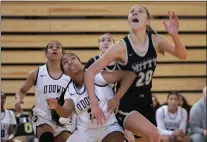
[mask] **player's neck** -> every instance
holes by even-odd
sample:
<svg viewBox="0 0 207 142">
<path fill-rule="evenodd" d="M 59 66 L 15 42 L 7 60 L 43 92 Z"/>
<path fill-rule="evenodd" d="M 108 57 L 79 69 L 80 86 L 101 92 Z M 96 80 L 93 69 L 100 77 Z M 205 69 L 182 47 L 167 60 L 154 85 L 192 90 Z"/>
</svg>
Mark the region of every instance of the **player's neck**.
<svg viewBox="0 0 207 142">
<path fill-rule="evenodd" d="M 47 62 L 47 66 L 49 71 L 52 72 L 61 72 L 60 61 L 59 60 L 57 61 L 51 61 L 53 62 L 49 61 Z"/>
<path fill-rule="evenodd" d="M 133 42 L 136 46 L 137 43 L 139 45 L 141 45 L 139 44 L 144 45 L 146 38 L 146 30 L 144 27 L 143 29 L 139 29 L 139 31 L 131 30 L 130 34 Z"/>
<path fill-rule="evenodd" d="M 175 108 L 169 108 L 168 106 L 168 112 L 172 113 L 172 114 L 176 113 L 177 109 L 178 108 L 173 109 Z"/>
<path fill-rule="evenodd" d="M 72 77 L 72 79 L 78 87 L 82 87 L 84 83 L 84 72 L 82 71 L 80 72 L 78 72 L 78 73 L 73 76 L 75 77 L 70 76 Z"/>
</svg>

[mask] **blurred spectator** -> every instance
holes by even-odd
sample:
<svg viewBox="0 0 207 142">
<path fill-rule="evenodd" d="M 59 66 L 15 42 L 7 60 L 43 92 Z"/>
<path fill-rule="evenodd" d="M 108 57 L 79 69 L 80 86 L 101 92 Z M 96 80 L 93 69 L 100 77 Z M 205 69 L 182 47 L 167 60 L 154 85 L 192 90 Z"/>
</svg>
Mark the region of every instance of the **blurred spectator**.
<svg viewBox="0 0 207 142">
<path fill-rule="evenodd" d="M 177 93 L 173 92 L 170 92 L 167 99 L 167 105 L 161 106 L 161 107 L 157 109 L 156 116 L 157 126 L 160 132 L 162 142 L 187 142 L 189 137 L 185 136 L 185 132 L 187 119 L 187 111 L 181 107 L 179 105 L 179 96 Z"/>
<path fill-rule="evenodd" d="M 203 90 L 203 96 L 196 104 L 195 103 L 191 109 L 190 114 L 190 118 L 189 122 L 190 128 L 190 138 L 191 142 L 202 142 L 206 141 L 206 110 L 206 104 L 207 106 L 206 99 L 206 86 Z"/>
<path fill-rule="evenodd" d="M 25 113 L 22 113 L 17 115 L 17 120 L 18 124 L 15 130 L 14 137 L 14 141 L 19 141 L 30 142 L 34 142 L 35 138 L 35 137 L 32 125 L 31 119 L 29 114 Z"/>
<path fill-rule="evenodd" d="M 188 117 L 190 112 L 191 106 L 191 104 L 190 106 L 186 99 L 183 95 L 179 94 L 179 106 L 183 107 L 185 110 L 186 108 L 186 110 L 188 114 Z"/>
<path fill-rule="evenodd" d="M 16 124 L 16 121 L 15 116 L 13 111 L 5 109 L 4 106 L 4 105 L 6 101 L 6 96 L 5 94 L 1 92 L 1 142 L 8 142 L 12 140 L 13 136 L 13 131 Z"/>
<path fill-rule="evenodd" d="M 153 109 L 154 107 L 155 113 L 156 111 L 160 106 L 160 104 L 158 100 L 156 95 L 152 95 Z"/>
</svg>

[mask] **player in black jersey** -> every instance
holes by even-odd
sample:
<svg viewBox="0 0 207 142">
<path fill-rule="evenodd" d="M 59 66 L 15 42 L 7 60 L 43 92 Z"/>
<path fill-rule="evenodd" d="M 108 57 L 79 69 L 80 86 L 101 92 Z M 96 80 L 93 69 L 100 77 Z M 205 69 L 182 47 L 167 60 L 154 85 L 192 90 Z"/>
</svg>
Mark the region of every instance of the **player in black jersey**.
<svg viewBox="0 0 207 142">
<path fill-rule="evenodd" d="M 90 67 L 93 63 L 101 57 L 106 51 L 115 41 L 110 33 L 104 33 L 104 34 L 100 36 L 98 43 L 99 43 L 99 48 L 101 52 L 100 54 L 88 60 L 87 64 L 84 66 L 84 70 L 85 70 Z M 103 69 L 109 71 L 120 70 L 120 68 L 118 64 L 113 61 L 112 63 L 111 63 L 106 67 Z"/>
<path fill-rule="evenodd" d="M 92 105 L 92 114 L 98 121 L 102 122 L 105 118 L 101 109 L 97 104 L 97 100 L 95 99 L 94 88 L 94 75 L 99 72 L 110 63 L 113 61 L 119 61 L 122 65 L 122 70 L 128 70 L 136 72 L 137 78 L 131 86 L 125 95 L 119 100 L 112 99 L 112 103 L 109 103 L 109 109 L 114 108 L 118 106 L 118 102 L 120 101 L 118 117 L 120 121 L 124 128 L 132 132 L 137 135 L 141 135 L 146 141 L 151 142 L 159 142 L 159 133 L 156 127 L 155 114 L 152 107 L 152 97 L 151 93 L 152 81 L 152 77 L 154 73 L 156 65 L 157 57 L 156 51 L 159 49 L 163 54 L 165 51 L 171 54 L 180 59 L 186 59 L 186 50 L 178 35 L 179 23 L 177 15 L 173 12 L 168 12 L 170 24 L 165 21 L 163 23 L 167 31 L 170 35 L 173 40 L 174 44 L 173 44 L 163 36 L 160 35 L 153 31 L 150 25 L 150 15 L 147 9 L 143 6 L 133 6 L 130 11 L 128 17 L 128 21 L 130 28 L 130 33 L 125 38 L 114 44 L 107 50 L 105 54 L 90 66 L 86 72 L 85 78 L 85 82 L 87 89 Z M 146 117 L 150 121 L 147 125 L 142 123 Z M 154 129 L 148 129 L 152 124 Z"/>
<path fill-rule="evenodd" d="M 18 114 L 16 118 L 17 120 L 17 125 L 15 129 L 14 138 L 15 141 L 20 141 L 33 142 L 35 141 L 35 137 L 34 132 L 32 126 L 31 120 L 29 114 L 25 113 L 20 113 L 22 114 Z"/>
<path fill-rule="evenodd" d="M 110 33 L 103 33 L 105 34 L 101 35 L 98 41 L 99 45 L 99 48 L 101 52 L 100 54 L 88 60 L 88 61 L 84 67 L 84 70 L 88 70 L 86 69 L 88 68 L 97 60 L 107 51 L 107 48 L 108 50 L 110 46 L 115 43 L 115 41 Z M 121 70 L 120 65 L 117 63 L 113 61 L 113 62 L 106 66 L 103 70 L 110 71 Z M 115 93 L 117 90 L 117 85 L 118 87 L 117 83 L 112 86 L 114 86 L 113 89 Z"/>
</svg>

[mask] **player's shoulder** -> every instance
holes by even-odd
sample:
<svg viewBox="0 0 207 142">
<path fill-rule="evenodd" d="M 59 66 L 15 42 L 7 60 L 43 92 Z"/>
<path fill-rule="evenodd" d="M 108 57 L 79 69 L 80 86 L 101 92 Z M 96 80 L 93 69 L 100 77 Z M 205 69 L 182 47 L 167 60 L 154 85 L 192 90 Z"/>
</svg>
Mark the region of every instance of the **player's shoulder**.
<svg viewBox="0 0 207 142">
<path fill-rule="evenodd" d="M 187 113 L 186 109 L 182 108 L 184 107 L 178 106 L 178 110 L 185 114 L 187 114 Z"/>
<path fill-rule="evenodd" d="M 71 77 L 64 74 L 62 75 L 62 79 L 67 80 L 65 81 L 71 82 Z"/>
<path fill-rule="evenodd" d="M 160 107 L 157 109 L 157 112 L 162 113 L 160 112 L 164 112 L 167 108 L 169 106 L 166 105 L 164 105 Z"/>
</svg>

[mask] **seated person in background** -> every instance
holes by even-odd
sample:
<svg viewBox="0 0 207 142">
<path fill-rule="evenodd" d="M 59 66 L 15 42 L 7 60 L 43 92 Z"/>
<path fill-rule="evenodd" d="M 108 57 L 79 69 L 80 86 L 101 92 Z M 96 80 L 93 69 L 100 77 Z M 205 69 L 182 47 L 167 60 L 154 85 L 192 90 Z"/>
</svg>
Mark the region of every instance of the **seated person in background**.
<svg viewBox="0 0 207 142">
<path fill-rule="evenodd" d="M 2 91 L 1 93 L 1 142 L 8 142 L 12 140 L 13 136 L 13 131 L 16 124 L 16 119 L 14 114 L 13 111 L 5 109 L 4 106 L 4 105 L 6 101 L 6 96 Z"/>
<path fill-rule="evenodd" d="M 206 104 L 207 106 L 206 97 L 206 86 L 203 90 L 203 96 L 197 103 L 193 105 L 190 111 L 189 126 L 190 124 L 190 138 L 191 142 L 202 142 L 206 141 L 206 110 Z"/>
<path fill-rule="evenodd" d="M 158 100 L 156 95 L 152 95 L 153 109 L 154 107 L 155 113 L 160 106 L 161 106 Z"/>
<path fill-rule="evenodd" d="M 179 105 L 179 95 L 173 92 L 170 92 L 167 99 L 167 105 L 165 105 L 157 109 L 156 116 L 157 126 L 160 132 L 161 138 L 161 142 L 187 142 L 189 137 L 185 136 L 185 131 L 187 119 L 187 111 L 181 107 Z"/>
<path fill-rule="evenodd" d="M 191 108 L 191 104 L 190 106 L 186 99 L 183 95 L 179 94 L 179 106 L 184 107 L 182 108 L 186 109 L 188 116 L 189 117 L 190 110 Z"/>
</svg>

